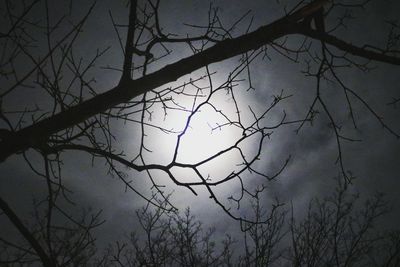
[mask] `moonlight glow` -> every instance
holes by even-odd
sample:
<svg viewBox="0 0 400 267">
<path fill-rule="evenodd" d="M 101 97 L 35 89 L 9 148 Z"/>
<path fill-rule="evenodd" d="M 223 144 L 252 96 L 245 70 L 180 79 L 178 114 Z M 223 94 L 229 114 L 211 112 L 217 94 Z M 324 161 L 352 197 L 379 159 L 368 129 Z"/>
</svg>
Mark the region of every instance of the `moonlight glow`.
<svg viewBox="0 0 400 267">
<path fill-rule="evenodd" d="M 172 132 L 168 133 L 160 133 L 159 131 L 151 136 L 152 150 L 162 152 L 159 159 L 164 162 L 170 162 L 176 154 L 176 161 L 183 164 L 191 164 L 204 163 L 199 165 L 199 171 L 203 170 L 202 175 L 210 179 L 217 180 L 230 174 L 225 171 L 231 172 L 238 166 L 243 163 L 239 150 L 235 145 L 242 136 L 244 130 L 237 126 L 238 118 L 234 101 L 231 94 L 225 90 L 220 90 L 215 93 L 209 98 L 209 90 L 205 89 L 200 92 L 197 91 L 198 97 L 194 104 L 193 99 L 187 98 L 182 93 L 173 99 L 174 109 L 167 109 L 164 115 L 157 113 L 158 116 L 154 116 L 153 121 L 158 119 L 157 123 L 162 122 L 163 127 Z M 198 179 L 194 173 L 192 174 L 185 173 L 184 167 L 177 170 L 176 168 L 172 171 L 187 180 L 190 179 Z M 208 162 L 208 160 L 219 152 L 224 150 L 227 152 Z M 229 113 L 230 117 L 225 116 Z"/>
<path fill-rule="evenodd" d="M 194 114 L 186 131 L 181 138 L 181 143 L 179 149 L 178 160 L 182 162 L 188 162 L 193 163 L 201 161 L 213 155 L 219 151 L 229 148 L 234 144 L 238 138 L 238 131 L 235 131 L 234 126 L 224 125 L 224 121 L 222 116 L 214 110 L 206 106 Z"/>
</svg>

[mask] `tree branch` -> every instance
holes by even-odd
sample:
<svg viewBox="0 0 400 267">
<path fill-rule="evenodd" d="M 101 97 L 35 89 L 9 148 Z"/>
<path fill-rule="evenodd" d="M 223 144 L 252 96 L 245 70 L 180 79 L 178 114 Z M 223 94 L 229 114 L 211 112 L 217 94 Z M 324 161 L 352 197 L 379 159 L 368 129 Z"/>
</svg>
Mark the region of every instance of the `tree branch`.
<svg viewBox="0 0 400 267">
<path fill-rule="evenodd" d="M 134 80 L 130 79 L 122 80 L 117 86 L 82 103 L 32 125 L 15 132 L 12 136 L 4 138 L 0 143 L 0 163 L 11 155 L 25 150 L 29 148 L 37 148 L 46 141 L 49 136 L 60 131 L 80 123 L 97 114 L 105 111 L 119 104 L 127 102 L 133 98 L 167 83 L 172 82 L 185 75 L 207 65 L 230 58 L 260 47 L 284 35 L 292 33 L 291 26 L 286 17 L 268 25 L 264 26 L 253 32 L 233 39 L 227 39 L 204 51 L 183 59 L 141 78 Z"/>
<path fill-rule="evenodd" d="M 123 73 L 121 79 L 123 80 L 132 78 L 131 77 L 132 63 L 134 48 L 134 37 L 136 20 L 136 16 L 137 0 L 132 0 L 130 4 L 129 21 L 129 23 L 127 35 L 125 49 L 125 53 L 123 69 Z"/>
<path fill-rule="evenodd" d="M 331 45 L 341 50 L 350 54 L 371 60 L 382 62 L 395 65 L 400 65 L 400 55 L 398 56 L 389 55 L 383 52 L 379 53 L 372 50 L 357 46 L 342 40 L 325 32 L 322 32 L 297 24 L 292 27 L 297 28 L 297 33 L 310 37 L 314 39 L 322 41 L 326 44 Z"/>
<path fill-rule="evenodd" d="M 43 266 L 53 266 L 52 260 L 50 259 L 44 250 L 39 243 L 32 234 L 26 227 L 20 219 L 3 199 L 0 196 L 0 208 L 12 223 L 29 243 L 36 252 L 43 264 Z"/>
<path fill-rule="evenodd" d="M 352 45 L 328 34 L 315 31 L 301 25 L 300 21 L 327 2 L 326 0 L 315 1 L 293 13 L 270 24 L 262 27 L 253 32 L 231 39 L 226 39 L 203 51 L 164 67 L 150 74 L 134 80 L 128 78 L 123 80 L 115 87 L 65 111 L 59 113 L 20 130 L 0 141 L 0 162 L 4 161 L 11 155 L 32 148 L 40 148 L 47 140 L 53 134 L 78 124 L 95 115 L 105 111 L 119 104 L 124 103 L 146 92 L 173 81 L 202 67 L 236 56 L 263 46 L 283 36 L 298 33 L 323 41 L 351 54 L 400 66 L 400 58 L 378 53 Z"/>
</svg>

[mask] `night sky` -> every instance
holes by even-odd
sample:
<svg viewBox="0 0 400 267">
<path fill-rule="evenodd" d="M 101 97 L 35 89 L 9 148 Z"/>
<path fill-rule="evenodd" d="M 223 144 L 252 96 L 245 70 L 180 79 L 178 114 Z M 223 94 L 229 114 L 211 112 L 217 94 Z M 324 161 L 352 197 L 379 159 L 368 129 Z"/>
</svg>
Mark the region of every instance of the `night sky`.
<svg viewBox="0 0 400 267">
<path fill-rule="evenodd" d="M 290 155 L 290 161 L 279 177 L 270 183 L 246 171 L 242 178 L 251 190 L 264 183 L 267 187 L 263 200 L 266 208 L 277 198 L 288 207 L 293 203 L 296 215 L 301 218 L 310 199 L 329 195 L 336 185 L 335 177 L 340 176 L 340 168 L 336 161 L 338 152 L 335 135 L 321 106 L 317 105 L 318 114 L 312 124 L 307 122 L 298 133 L 298 124 L 287 124 L 275 130 L 264 142 L 259 162 L 253 168 L 270 175 L 279 170 Z M 345 97 L 337 84 L 323 81 L 321 94 L 345 135 L 362 141 L 341 143 L 345 169 L 356 177 L 350 189 L 365 198 L 377 192 L 384 192 L 392 212 L 381 219 L 380 229 L 395 228 L 400 222 L 400 175 L 400 141 L 382 127 L 377 120 L 359 100 L 351 99 L 358 128 L 353 127 Z M 75 207 L 62 202 L 66 209 L 78 215 L 81 208 L 91 208 L 95 211 L 102 210 L 102 218 L 107 222 L 96 230 L 99 248 L 120 239 L 138 226 L 134 211 L 146 204 L 145 200 L 125 187 L 118 178 L 109 174 L 105 161 L 82 152 L 69 151 L 62 154 L 63 182 L 70 190 Z M 315 78 L 307 76 L 304 72 L 307 68 L 306 61 L 311 58 L 306 54 L 300 56 L 298 62 L 293 62 L 268 47 L 268 57 L 258 56 L 250 66 L 252 88 L 248 90 L 249 84 L 246 70 L 239 76 L 242 80 L 235 90 L 242 117 L 246 124 L 252 120 L 250 109 L 259 115 L 272 103 L 273 97 L 282 93 L 291 97 L 281 102 L 263 120 L 264 125 L 272 125 L 280 120 L 285 111 L 288 120 L 304 119 L 315 95 Z M 284 6 L 293 7 L 294 1 L 162 1 L 160 13 L 160 21 L 164 31 L 184 35 L 200 31 L 184 25 L 206 25 L 209 6 L 219 7 L 221 22 L 227 27 L 248 11 L 251 11 L 237 26 L 232 35 L 236 37 L 246 31 L 250 24 L 251 31 L 284 15 Z M 97 80 L 92 85 L 99 93 L 116 86 L 121 74 L 106 67 L 121 68 L 123 55 L 109 15 L 109 10 L 118 24 L 127 23 L 128 11 L 123 1 L 105 1 L 99 0 L 75 46 L 75 55 L 91 59 L 98 49 L 110 48 L 98 61 L 88 74 Z M 400 85 L 399 67 L 372 61 L 368 65 L 372 70 L 364 72 L 353 67 L 337 70 L 343 82 L 361 95 L 395 132 L 400 133 L 400 106 L 387 104 L 400 96 Z M 14 155 L 0 164 L 0 194 L 24 220 L 29 221 L 33 201 L 46 197 L 45 181 L 34 173 L 20 155 Z M 356 45 L 369 44 L 384 47 L 390 26 L 384 22 L 399 19 L 400 2 L 394 1 L 373 1 L 364 9 L 354 9 L 354 19 L 347 21 L 347 28 L 340 29 L 334 34 Z M 180 209 L 190 207 L 194 215 L 207 226 L 215 226 L 217 234 L 221 236 L 227 233 L 240 236 L 238 222 L 233 220 L 216 205 L 204 188 L 195 188 L 199 195 L 195 196 L 187 189 L 174 185 L 164 173 L 154 170 L 153 175 L 157 182 L 165 185 L 164 192 L 172 192 L 171 202 Z M 242 133 L 231 126 L 204 136 L 202 140 L 188 139 L 178 159 L 183 162 L 194 161 L 211 152 L 203 148 L 217 149 L 222 142 L 234 142 Z M 164 164 L 171 160 L 177 134 L 168 134 L 149 128 L 145 141 L 150 152 L 144 152 L 146 162 Z M 112 120 L 111 129 L 116 138 L 114 144 L 116 151 L 123 151 L 130 160 L 138 153 L 140 138 L 140 125 L 136 123 L 125 123 L 121 120 Z M 19 110 L 37 105 L 45 110 L 51 107 L 51 100 L 36 88 L 22 88 L 2 98 L 2 110 Z M 160 105 L 154 105 L 151 117 L 144 118 L 149 122 L 178 130 L 183 128 L 188 112 L 170 111 L 166 118 Z M 70 21 L 78 21 L 90 6 L 91 1 L 73 2 L 71 12 L 68 1 L 50 2 L 51 18 L 54 22 L 64 13 L 70 14 Z M 240 159 L 233 154 L 224 159 L 202 167 L 202 171 L 216 179 L 237 169 Z M 240 210 L 234 209 L 235 205 L 227 200 L 229 195 L 239 196 L 239 182 L 234 180 L 215 189 L 216 194 L 239 216 L 250 216 L 247 210 L 249 203 L 244 201 Z M 192 54 L 187 45 L 169 45 L 172 53 L 149 67 L 148 73 Z M 221 84 L 240 61 L 240 56 L 209 66 L 210 72 L 218 72 L 212 77 L 215 84 Z M 151 191 L 151 184 L 146 174 L 119 166 L 137 190 L 148 196 Z M 235 118 L 232 97 L 223 91 L 211 100 L 220 109 Z M 221 122 L 222 118 L 203 111 L 199 116 L 199 127 L 210 133 L 209 127 Z M 0 218 L 0 235 L 10 239 L 18 235 L 3 214 Z M 205 70 L 201 69 L 157 90 L 180 85 L 204 74 Z M 31 34 L 37 38 L 35 52 L 39 57 L 46 48 L 46 41 L 38 30 Z M 43 169 L 43 163 L 36 152 L 29 149 L 26 153 L 35 168 Z M 256 139 L 251 139 L 242 146 L 250 158 L 254 154 L 258 144 Z M 287 45 L 295 50 L 303 39 L 298 36 L 288 36 Z M 43 5 L 39 4 L 29 18 L 40 18 L 44 13 Z M 197 179 L 193 173 L 176 171 L 180 179 Z M 327 29 L 334 24 L 339 14 L 332 13 L 326 22 Z M 174 96 L 177 102 L 190 108 L 189 98 Z M 310 54 L 318 52 L 319 42 L 313 41 Z M 59 30 L 60 36 L 70 25 L 66 21 Z M 24 73 L 27 68 L 21 60 L 17 69 Z M 121 37 L 125 38 L 124 28 L 120 30 Z M 5 78 L 1 78 L 3 86 L 8 84 Z M 355 57 L 350 57 L 359 62 L 366 62 Z M 218 138 L 216 143 L 206 138 Z M 27 115 L 25 126 L 31 122 Z M 0 128 L 6 127 L 2 120 Z"/>
</svg>

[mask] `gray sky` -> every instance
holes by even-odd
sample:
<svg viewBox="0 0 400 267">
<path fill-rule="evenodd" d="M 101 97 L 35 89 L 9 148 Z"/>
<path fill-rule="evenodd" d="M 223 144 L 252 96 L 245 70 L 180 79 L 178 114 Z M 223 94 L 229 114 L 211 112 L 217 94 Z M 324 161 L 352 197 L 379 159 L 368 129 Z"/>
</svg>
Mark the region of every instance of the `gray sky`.
<svg viewBox="0 0 400 267">
<path fill-rule="evenodd" d="M 268 199 L 277 197 L 284 203 L 292 202 L 301 211 L 312 197 L 323 196 L 332 191 L 335 185 L 333 178 L 339 175 L 339 168 L 336 164 L 337 148 L 332 130 L 328 125 L 327 116 L 322 111 L 312 127 L 307 123 L 299 134 L 295 134 L 296 125 L 283 127 L 275 131 L 270 140 L 266 141 L 261 158 L 256 165 L 257 170 L 271 172 L 278 169 L 290 153 L 291 161 L 278 180 L 268 184 Z M 344 132 L 364 141 L 343 144 L 343 153 L 346 170 L 350 170 L 358 178 L 354 181 L 353 190 L 367 196 L 377 191 L 385 192 L 394 212 L 386 217 L 384 224 L 392 228 L 400 223 L 399 197 L 398 193 L 400 166 L 400 142 L 381 127 L 374 117 L 357 101 L 353 102 L 359 128 L 354 130 L 349 119 L 344 97 L 334 85 L 328 85 L 322 92 L 343 127 Z M 64 182 L 73 192 L 73 199 L 80 205 L 103 210 L 103 218 L 107 221 L 99 230 L 99 240 L 104 243 L 121 237 L 137 225 L 133 212 L 146 203 L 132 192 L 127 191 L 118 179 L 109 176 L 103 160 L 96 160 L 94 166 L 91 165 L 91 158 L 80 152 L 68 152 L 63 155 Z M 306 113 L 314 95 L 314 80 L 300 72 L 305 68 L 304 63 L 294 64 L 271 50 L 271 60 L 257 60 L 251 67 L 254 90 L 246 91 L 246 82 L 242 83 L 244 90 L 238 92 L 244 116 L 249 113 L 248 106 L 260 111 L 270 104 L 273 94 L 278 94 L 282 89 L 293 96 L 277 108 L 271 115 L 272 120 L 280 117 L 284 109 L 290 119 L 302 119 Z M 93 73 L 96 78 L 99 91 L 112 87 L 118 82 L 118 74 L 98 67 L 107 65 L 119 67 L 122 61 L 122 55 L 107 12 L 109 8 L 120 23 L 126 22 L 126 11 L 119 2 L 100 1 L 82 36 L 77 53 L 84 55 L 94 55 L 93 47 L 104 48 L 111 45 L 111 49 L 96 66 Z M 377 69 L 367 73 L 346 69 L 340 73 L 344 82 L 361 94 L 394 130 L 400 131 L 399 116 L 400 107 L 396 108 L 386 105 L 393 97 L 400 97 L 398 67 L 375 63 L 370 63 Z M 29 218 L 33 198 L 40 198 L 45 192 L 45 181 L 35 176 L 19 156 L 13 156 L 0 165 L 0 193 L 24 219 Z M 369 41 L 377 45 L 384 41 L 387 26 L 376 21 L 395 19 L 400 6 L 396 1 L 388 1 L 385 7 L 380 0 L 370 6 L 368 18 L 357 20 L 342 34 L 356 44 Z M 238 231 L 238 225 L 222 212 L 205 193 L 197 196 L 166 181 L 167 190 L 174 191 L 172 199 L 178 208 L 190 207 L 198 219 L 210 225 L 216 225 L 218 232 Z M 187 29 L 181 22 L 206 24 L 208 1 L 166 1 L 162 9 L 161 23 L 165 23 L 165 31 L 184 33 Z M 221 1 L 213 1 L 213 5 L 222 7 L 220 15 L 227 26 L 249 9 L 254 17 L 253 30 L 264 23 L 272 21 L 284 13 L 273 1 Z M 112 126 L 118 138 L 117 146 L 132 155 L 137 153 L 137 126 L 124 125 L 119 122 Z M 145 140 L 158 150 L 146 155 L 149 161 L 163 161 L 168 147 L 160 145 L 160 135 L 156 133 Z M 142 192 L 148 193 L 150 185 L 145 175 L 130 170 L 126 172 Z M 209 66 L 211 71 L 218 70 L 216 82 L 233 69 L 235 59 Z M 31 95 L 21 98 L 22 93 L 6 100 L 9 106 L 31 103 Z M 217 190 L 222 196 L 237 192 L 237 183 L 231 183 Z M 179 48 L 164 62 L 172 62 L 189 53 L 187 49 Z M 220 163 L 209 167 L 211 172 L 222 167 L 222 171 L 230 171 L 235 162 Z M 86 8 L 86 3 L 81 4 L 73 3 L 77 18 Z M 0 219 L 0 229 L 11 229 L 3 215 Z M 239 34 L 247 27 L 248 20 L 234 33 Z M 160 181 L 166 180 L 166 176 L 156 172 L 155 176 Z M 245 179 L 250 184 L 260 182 L 250 176 Z M 222 95 L 219 101 L 229 102 L 229 97 Z M 1 235 L 13 235 L 7 230 L 0 230 Z M 246 148 L 251 153 L 254 148 L 250 142 Z M 156 120 L 162 118 L 162 113 L 154 113 Z M 33 95 L 40 102 L 46 102 L 39 96 Z M 189 77 L 185 77 L 178 82 L 187 81 Z M 34 153 L 27 152 L 35 159 Z M 226 222 L 222 228 L 220 221 Z"/>
</svg>

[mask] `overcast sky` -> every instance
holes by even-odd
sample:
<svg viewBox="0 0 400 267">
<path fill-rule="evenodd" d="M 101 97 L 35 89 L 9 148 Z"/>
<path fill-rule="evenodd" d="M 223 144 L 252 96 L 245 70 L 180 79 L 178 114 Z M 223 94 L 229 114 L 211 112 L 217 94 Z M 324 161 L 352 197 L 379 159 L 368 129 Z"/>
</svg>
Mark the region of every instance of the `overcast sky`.
<svg viewBox="0 0 400 267">
<path fill-rule="evenodd" d="M 291 161 L 280 177 L 268 185 L 267 199 L 278 197 L 284 203 L 293 202 L 300 212 L 312 197 L 323 196 L 333 191 L 336 177 L 341 173 L 336 163 L 337 145 L 332 129 L 328 125 L 327 117 L 322 111 L 312 126 L 308 124 L 297 134 L 295 125 L 276 130 L 264 146 L 261 158 L 255 166 L 258 170 L 270 173 L 278 170 L 287 157 L 291 154 Z M 335 115 L 343 126 L 343 132 L 363 141 L 343 144 L 344 165 L 357 177 L 351 189 L 366 196 L 378 191 L 385 193 L 394 210 L 384 221 L 385 227 L 394 227 L 400 223 L 400 197 L 398 193 L 400 184 L 400 141 L 383 129 L 372 115 L 359 102 L 353 101 L 359 128 L 354 130 L 349 119 L 344 97 L 337 87 L 327 84 L 323 93 Z M 99 240 L 104 243 L 118 239 L 137 225 L 133 212 L 146 202 L 130 191 L 125 191 L 124 184 L 107 174 L 107 168 L 102 160 L 96 160 L 92 167 L 91 158 L 81 152 L 68 152 L 63 155 L 64 182 L 73 192 L 74 201 L 80 205 L 103 210 L 103 218 L 107 221 L 99 230 Z M 304 63 L 293 63 L 271 50 L 270 59 L 259 59 L 251 66 L 253 90 L 246 91 L 247 83 L 243 82 L 243 90 L 238 92 L 239 100 L 244 116 L 249 115 L 248 105 L 259 111 L 270 105 L 273 96 L 284 90 L 285 94 L 293 96 L 278 107 L 271 115 L 270 120 L 276 120 L 285 111 L 291 119 L 300 119 L 305 116 L 315 93 L 315 81 L 301 72 L 305 67 Z M 92 48 L 112 47 L 96 66 L 93 73 L 96 78 L 99 92 L 116 85 L 119 77 L 117 73 L 99 68 L 106 65 L 118 67 L 122 64 L 122 54 L 108 14 L 109 9 L 120 24 L 127 22 L 127 11 L 123 6 L 123 1 L 99 1 L 89 21 L 79 42 L 78 54 L 91 56 L 95 53 Z M 394 97 L 400 97 L 400 68 L 372 62 L 376 69 L 366 74 L 353 69 L 340 72 L 345 83 L 360 93 L 394 130 L 400 133 L 400 108 L 386 105 Z M 33 173 L 19 155 L 11 157 L 0 165 L 0 193 L 23 218 L 29 218 L 33 198 L 40 199 L 46 191 L 44 181 Z M 382 20 L 398 19 L 399 1 L 376 1 L 367 8 L 367 17 L 357 13 L 360 18 L 340 33 L 356 45 L 367 41 L 377 46 L 384 42 L 388 27 Z M 197 217 L 207 225 L 215 225 L 219 233 L 238 230 L 238 224 L 223 213 L 206 194 L 195 195 L 166 181 L 167 190 L 174 191 L 172 199 L 177 207 L 182 209 L 189 205 Z M 184 33 L 189 29 L 181 24 L 203 24 L 207 22 L 208 1 L 164 1 L 161 8 L 162 12 L 161 20 L 166 31 Z M 274 20 L 284 13 L 282 8 L 273 1 L 221 1 L 210 1 L 221 8 L 220 15 L 227 26 L 249 10 L 254 18 L 251 30 Z M 118 122 L 112 126 L 119 139 L 117 146 L 132 155 L 136 153 L 138 139 L 137 126 L 124 125 Z M 149 161 L 163 161 L 170 153 L 168 143 L 155 133 L 146 139 L 150 147 L 157 149 L 151 154 L 145 154 Z M 40 96 L 20 93 L 5 100 L 4 106 L 19 106 L 27 103 L 44 101 Z M 209 71 L 217 71 L 216 83 L 233 69 L 239 58 L 211 65 Z M 142 192 L 148 193 L 151 185 L 145 175 L 127 170 L 128 175 Z M 237 163 L 228 161 L 209 166 L 210 171 L 230 171 Z M 73 15 L 79 17 L 87 8 L 89 1 L 73 2 Z M 188 49 L 174 50 L 165 62 L 172 62 L 190 53 Z M 236 193 L 238 183 L 231 183 L 218 189 L 221 195 Z M 12 228 L 3 215 L 0 221 L 0 234 L 8 236 Z M 223 108 L 232 104 L 227 96 L 222 96 L 215 102 Z M 250 17 L 234 33 L 239 35 L 248 25 Z M 250 154 L 257 148 L 250 141 L 246 148 Z M 33 152 L 28 152 L 35 164 L 40 164 Z M 155 176 L 161 181 L 168 178 L 155 171 Z M 162 118 L 162 110 L 158 110 L 154 118 Z M 188 81 L 189 77 L 184 77 L 175 84 Z M 248 181 L 257 182 L 249 176 Z M 227 222 L 221 227 L 220 221 Z M 295 43 L 298 39 L 288 40 Z M 34 11 L 39 15 L 41 10 Z M 285 4 L 290 1 L 280 1 Z"/>
</svg>

